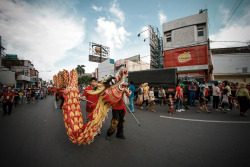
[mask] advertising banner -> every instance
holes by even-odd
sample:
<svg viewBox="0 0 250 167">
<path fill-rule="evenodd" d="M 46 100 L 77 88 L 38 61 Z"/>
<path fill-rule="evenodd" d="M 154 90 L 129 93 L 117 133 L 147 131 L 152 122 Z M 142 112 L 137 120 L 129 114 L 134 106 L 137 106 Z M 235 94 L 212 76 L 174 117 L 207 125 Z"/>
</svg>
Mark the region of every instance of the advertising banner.
<svg viewBox="0 0 250 167">
<path fill-rule="evenodd" d="M 164 62 L 165 68 L 174 67 L 188 66 L 197 65 L 208 65 L 208 50 L 207 45 L 201 45 L 199 46 L 187 47 L 164 51 Z"/>
</svg>

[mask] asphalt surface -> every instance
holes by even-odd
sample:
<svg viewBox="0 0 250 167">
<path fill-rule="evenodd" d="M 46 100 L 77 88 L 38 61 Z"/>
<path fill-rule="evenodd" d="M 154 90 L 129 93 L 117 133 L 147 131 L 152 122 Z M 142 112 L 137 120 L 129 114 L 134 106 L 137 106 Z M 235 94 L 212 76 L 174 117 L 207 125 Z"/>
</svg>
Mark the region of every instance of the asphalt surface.
<svg viewBox="0 0 250 167">
<path fill-rule="evenodd" d="M 173 118 L 182 118 L 186 120 L 170 119 L 166 106 L 156 106 L 156 113 L 146 110 L 136 109 L 135 115 L 142 125 L 138 126 L 130 113 L 126 115 L 125 131 L 126 139 L 117 139 L 114 134 L 109 141 L 105 139 L 106 133 L 110 125 L 111 113 L 109 113 L 109 117 L 103 125 L 101 135 L 95 138 L 95 140 L 92 144 L 84 146 L 71 143 L 67 136 L 63 121 L 62 110 L 55 108 L 54 100 L 54 96 L 50 96 L 46 99 L 40 100 L 38 104 L 25 104 L 13 109 L 12 114 L 3 117 L 1 112 L 0 119 L 0 167 L 11 166 L 39 167 L 52 166 L 77 166 L 96 167 L 100 166 L 129 167 L 133 166 L 142 167 L 185 167 L 183 166 L 202 167 L 233 166 L 246 167 L 250 167 L 250 117 L 240 117 L 237 109 L 225 114 L 219 111 L 212 111 L 211 115 L 203 111 L 196 113 L 196 108 L 192 108 L 183 112 L 173 114 Z M 85 103 L 81 102 L 83 115 L 85 115 Z M 220 121 L 218 122 L 209 122 L 211 121 Z"/>
</svg>

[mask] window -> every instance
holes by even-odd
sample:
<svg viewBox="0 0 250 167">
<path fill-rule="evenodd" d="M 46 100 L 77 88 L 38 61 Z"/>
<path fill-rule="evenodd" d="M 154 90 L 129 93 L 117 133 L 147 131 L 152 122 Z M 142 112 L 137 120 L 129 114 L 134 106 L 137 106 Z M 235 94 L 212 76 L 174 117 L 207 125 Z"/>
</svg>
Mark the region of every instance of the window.
<svg viewBox="0 0 250 167">
<path fill-rule="evenodd" d="M 198 33 L 198 37 L 203 36 L 204 36 L 204 27 L 198 27 L 197 29 Z"/>
<path fill-rule="evenodd" d="M 171 42 L 171 33 L 167 33 L 166 36 L 166 42 Z"/>
</svg>

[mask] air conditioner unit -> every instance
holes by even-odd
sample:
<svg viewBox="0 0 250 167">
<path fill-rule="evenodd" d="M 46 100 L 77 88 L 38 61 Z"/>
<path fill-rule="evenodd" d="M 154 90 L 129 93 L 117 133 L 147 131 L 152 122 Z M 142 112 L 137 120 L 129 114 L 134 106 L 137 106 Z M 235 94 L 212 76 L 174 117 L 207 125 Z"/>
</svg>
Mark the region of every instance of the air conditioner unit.
<svg viewBox="0 0 250 167">
<path fill-rule="evenodd" d="M 243 67 L 242 69 L 242 73 L 247 73 L 247 67 Z"/>
</svg>

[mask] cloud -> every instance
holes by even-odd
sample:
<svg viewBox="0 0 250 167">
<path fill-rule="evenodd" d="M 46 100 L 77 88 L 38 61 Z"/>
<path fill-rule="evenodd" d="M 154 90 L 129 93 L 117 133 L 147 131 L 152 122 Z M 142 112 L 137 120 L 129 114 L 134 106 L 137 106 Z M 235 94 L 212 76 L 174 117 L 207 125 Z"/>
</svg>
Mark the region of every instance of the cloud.
<svg viewBox="0 0 250 167">
<path fill-rule="evenodd" d="M 91 8 L 94 9 L 94 10 L 99 12 L 103 10 L 102 7 L 98 7 L 94 5 L 92 5 Z"/>
<path fill-rule="evenodd" d="M 162 25 L 165 21 L 166 23 L 167 17 L 161 9 L 158 13 L 159 21 L 160 21 L 160 25 Z"/>
<path fill-rule="evenodd" d="M 127 32 L 123 26 L 118 27 L 115 23 L 116 22 L 106 20 L 104 17 L 102 17 L 97 20 L 97 28 L 94 30 L 98 33 L 98 37 L 97 37 L 101 42 L 106 44 L 108 47 L 115 48 L 122 48 L 127 39 L 127 37 L 131 34 Z"/>
<path fill-rule="evenodd" d="M 92 36 L 91 38 L 94 42 L 102 44 L 110 48 L 111 57 L 115 52 L 116 54 L 116 50 L 121 50 L 129 41 L 128 37 L 132 34 L 128 32 L 123 25 L 125 20 L 125 17 L 122 10 L 118 9 L 119 5 L 115 0 L 111 5 L 111 6 L 108 11 L 107 9 L 108 14 L 114 15 L 116 17 L 109 17 L 107 18 L 103 17 L 99 17 L 97 20 L 97 28 L 96 26 L 94 35 L 90 35 Z"/>
<path fill-rule="evenodd" d="M 116 17 L 115 21 L 118 23 L 120 23 L 122 26 L 123 22 L 124 24 L 125 18 L 123 11 L 120 9 L 119 8 L 119 4 L 116 3 L 116 1 L 114 1 L 110 9 L 109 10 L 112 15 Z"/>
<path fill-rule="evenodd" d="M 220 5 L 219 7 L 219 11 L 220 11 L 223 17 L 222 22 L 223 25 L 225 25 L 229 17 L 230 10 L 223 7 L 223 5 Z"/>
<path fill-rule="evenodd" d="M 250 42 L 250 22 L 248 21 L 250 17 L 250 11 L 245 9 L 250 9 L 247 7 L 243 9 L 243 15 L 234 18 L 224 27 L 218 30 L 220 31 L 216 33 L 211 35 L 210 36 L 210 40 L 216 42 L 211 42 L 211 48 L 218 48 L 231 47 L 244 46 L 248 44 L 244 43 L 245 42 Z M 222 20 L 225 20 L 225 18 L 228 18 L 228 12 L 225 12 L 226 10 L 220 12 L 224 13 L 224 18 L 222 18 Z M 218 42 L 220 41 L 238 41 L 236 42 Z"/>
<path fill-rule="evenodd" d="M 32 61 L 36 69 L 40 70 L 49 69 L 54 69 L 54 63 L 66 56 L 66 52 L 76 46 L 84 40 L 85 36 L 85 32 L 84 25 L 85 20 L 83 17 L 82 21 L 76 21 L 74 17 L 66 12 L 68 11 L 58 10 L 58 5 L 56 9 L 52 7 L 50 8 L 41 6 L 37 7 L 31 5 L 23 1 L 17 1 L 15 2 L 6 0 L 2 0 L 0 3 L 0 24 L 1 34 L 3 38 L 7 42 L 6 49 L 6 53 L 18 54 L 19 58 L 27 59 Z M 41 72 L 41 78 L 43 75 Z M 43 79 L 49 79 L 48 77 Z"/>
</svg>

